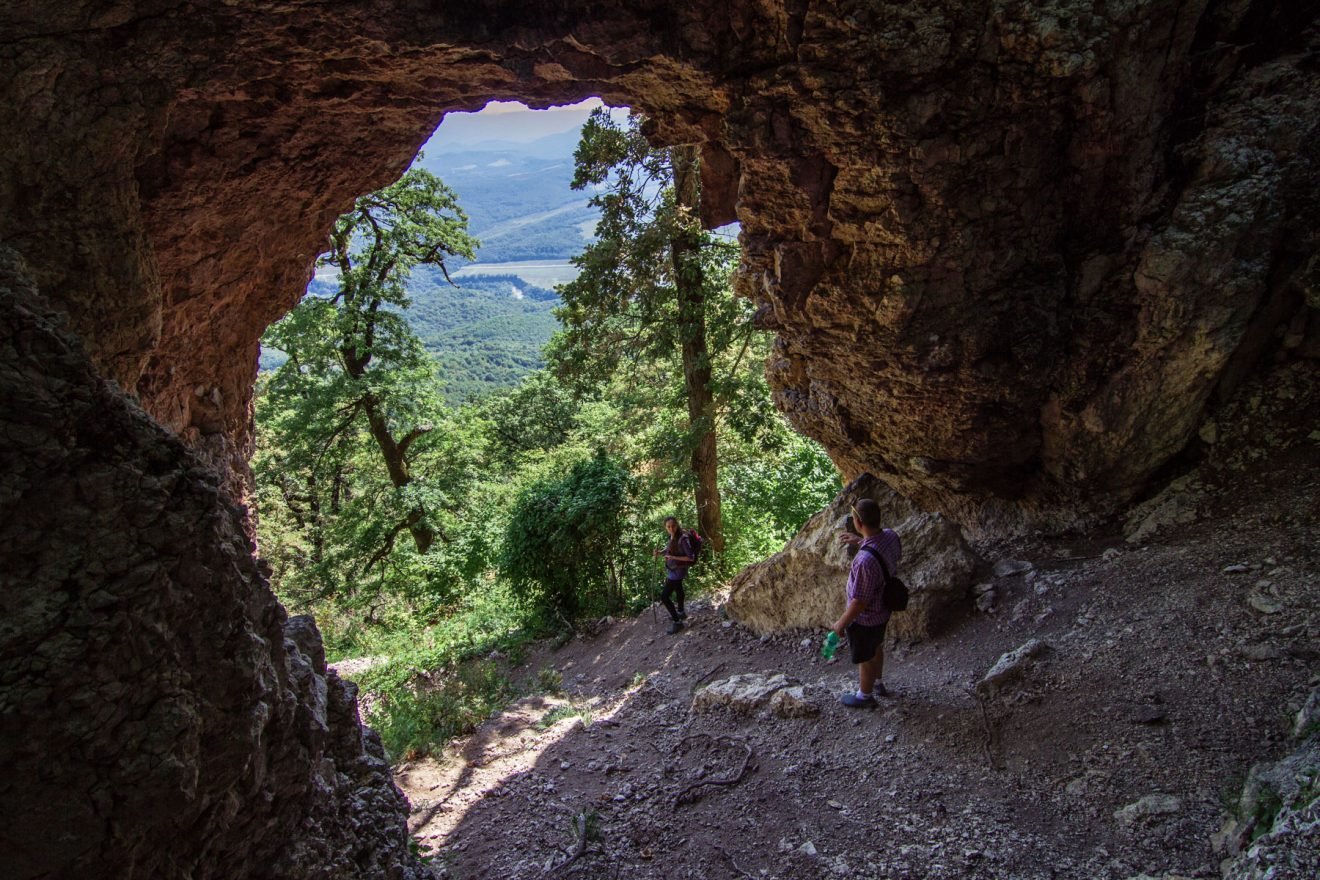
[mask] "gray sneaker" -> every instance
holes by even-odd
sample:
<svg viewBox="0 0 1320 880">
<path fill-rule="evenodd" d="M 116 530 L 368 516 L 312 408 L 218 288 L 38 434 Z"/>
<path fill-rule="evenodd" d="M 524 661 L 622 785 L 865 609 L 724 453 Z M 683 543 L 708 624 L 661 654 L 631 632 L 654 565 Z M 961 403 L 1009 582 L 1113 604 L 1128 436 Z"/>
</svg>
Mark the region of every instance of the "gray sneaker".
<svg viewBox="0 0 1320 880">
<path fill-rule="evenodd" d="M 676 634 L 684 628 L 684 623 L 680 620 L 673 620 L 668 631 L 669 634 Z"/>
</svg>

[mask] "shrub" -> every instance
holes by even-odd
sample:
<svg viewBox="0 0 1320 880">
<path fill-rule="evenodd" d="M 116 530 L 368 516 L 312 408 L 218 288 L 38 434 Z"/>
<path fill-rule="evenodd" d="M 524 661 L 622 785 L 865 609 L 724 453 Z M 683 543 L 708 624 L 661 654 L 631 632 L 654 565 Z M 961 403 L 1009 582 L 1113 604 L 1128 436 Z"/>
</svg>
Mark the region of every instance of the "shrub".
<svg viewBox="0 0 1320 880">
<path fill-rule="evenodd" d="M 625 604 L 620 577 L 620 541 L 631 480 L 627 470 L 600 451 L 593 458 L 576 463 L 564 477 L 539 479 L 523 489 L 515 500 L 505 534 L 500 568 L 517 594 L 534 602 L 548 619 L 560 618 L 571 625 L 585 609 L 603 606 L 613 610 Z"/>
</svg>

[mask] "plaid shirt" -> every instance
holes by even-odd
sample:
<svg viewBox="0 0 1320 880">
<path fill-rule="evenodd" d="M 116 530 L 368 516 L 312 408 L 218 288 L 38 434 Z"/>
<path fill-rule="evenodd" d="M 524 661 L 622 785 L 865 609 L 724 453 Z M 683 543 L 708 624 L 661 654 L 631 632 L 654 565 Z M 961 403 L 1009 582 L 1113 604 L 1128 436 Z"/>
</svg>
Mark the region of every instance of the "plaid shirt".
<svg viewBox="0 0 1320 880">
<path fill-rule="evenodd" d="M 866 606 L 855 622 L 865 626 L 875 626 L 887 623 L 891 612 L 884 608 L 880 598 L 885 578 L 881 564 L 870 552 L 862 552 L 860 548 L 852 561 L 847 586 L 847 598 L 849 602 L 855 599 L 861 600 Z M 901 543 L 896 533 L 890 529 L 883 529 L 880 533 L 865 539 L 860 546 L 871 548 L 882 555 L 891 573 L 896 575 L 901 553 Z"/>
</svg>

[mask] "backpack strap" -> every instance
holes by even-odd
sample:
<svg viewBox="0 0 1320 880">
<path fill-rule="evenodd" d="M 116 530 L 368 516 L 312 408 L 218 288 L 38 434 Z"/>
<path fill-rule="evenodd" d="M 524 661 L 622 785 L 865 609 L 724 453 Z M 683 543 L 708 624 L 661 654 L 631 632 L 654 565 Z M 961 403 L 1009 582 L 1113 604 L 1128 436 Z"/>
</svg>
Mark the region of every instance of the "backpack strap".
<svg viewBox="0 0 1320 880">
<path fill-rule="evenodd" d="M 859 552 L 864 552 L 868 553 L 880 563 L 886 584 L 891 578 L 888 566 L 881 553 L 873 547 L 864 545 L 858 545 Z"/>
</svg>

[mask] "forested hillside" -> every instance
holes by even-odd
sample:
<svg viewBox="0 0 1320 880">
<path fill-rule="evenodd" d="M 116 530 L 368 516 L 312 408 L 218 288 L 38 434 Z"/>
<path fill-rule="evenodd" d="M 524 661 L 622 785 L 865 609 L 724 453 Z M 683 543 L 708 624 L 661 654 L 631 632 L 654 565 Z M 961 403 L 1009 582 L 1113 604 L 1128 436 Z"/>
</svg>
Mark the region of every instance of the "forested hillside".
<svg viewBox="0 0 1320 880">
<path fill-rule="evenodd" d="M 542 350 L 558 326 L 551 310 L 560 302 L 554 291 L 528 284 L 516 275 L 467 276 L 456 280 L 458 287 L 446 281 L 439 268 L 419 265 L 408 282 L 408 293 L 412 303 L 405 316 L 428 352 L 436 359 L 446 398 L 453 405 L 495 390 L 513 387 L 525 375 L 544 366 Z M 322 275 L 309 284 L 309 295 L 327 297 L 335 295 L 336 279 Z M 286 362 L 282 352 L 266 347 L 261 356 L 261 370 L 273 370 Z"/>
<path fill-rule="evenodd" d="M 458 288 L 448 283 L 439 270 L 426 265 L 415 271 L 408 289 L 413 302 L 408 318 L 425 347 L 439 363 L 439 373 L 447 399 L 452 405 L 494 390 L 512 387 L 524 376 L 544 365 L 542 349 L 557 327 L 552 310 L 559 300 L 553 291 L 530 285 L 516 276 L 469 276 L 458 280 Z"/>
<path fill-rule="evenodd" d="M 473 235 L 480 241 L 477 259 L 482 264 L 524 260 L 567 260 L 584 250 L 600 213 L 588 204 L 589 193 L 572 190 L 573 152 L 579 137 L 576 129 L 525 143 L 504 140 L 462 145 L 462 149 L 431 148 L 415 164 L 438 175 L 456 193 Z M 513 387 L 524 375 L 545 365 L 541 351 L 557 327 L 551 310 L 559 302 L 553 290 L 535 286 L 514 275 L 464 275 L 451 285 L 436 266 L 419 266 L 406 284 L 412 303 L 407 318 L 428 351 L 437 359 L 447 400 L 453 405 L 497 389 Z M 333 296 L 337 282 L 333 276 L 321 275 L 308 286 L 311 295 Z M 260 368 L 272 370 L 285 361 L 280 351 L 263 350 Z M 450 270 L 457 269 L 464 261 L 450 260 Z"/>
</svg>

